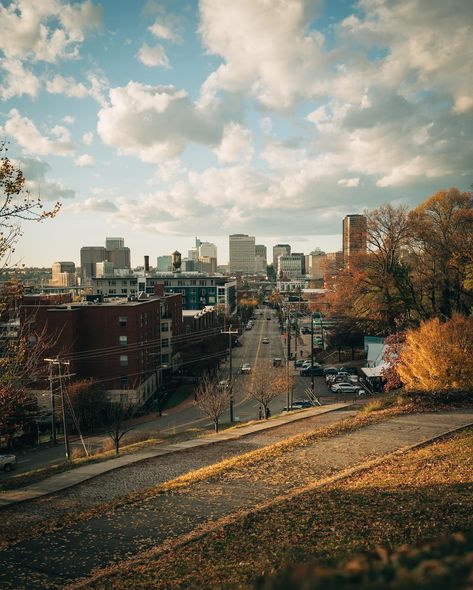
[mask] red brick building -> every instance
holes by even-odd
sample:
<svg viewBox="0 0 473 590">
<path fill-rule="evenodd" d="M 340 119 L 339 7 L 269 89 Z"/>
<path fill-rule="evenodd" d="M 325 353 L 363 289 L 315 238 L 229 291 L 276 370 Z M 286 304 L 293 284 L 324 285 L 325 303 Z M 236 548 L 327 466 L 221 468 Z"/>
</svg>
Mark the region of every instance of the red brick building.
<svg viewBox="0 0 473 590">
<path fill-rule="evenodd" d="M 63 303 L 41 300 L 36 297 L 25 297 L 22 306 L 22 321 L 29 325 L 30 341 L 38 340 L 46 343 L 45 357 L 57 357 L 70 362 L 68 372 L 74 375 L 74 379 L 91 379 L 102 386 L 109 394 L 140 406 L 156 392 L 161 380 L 161 365 L 172 357 L 172 337 L 182 334 L 182 302 L 180 294 L 130 299 L 112 299 L 102 303 L 81 302 L 75 303 L 70 301 Z"/>
</svg>

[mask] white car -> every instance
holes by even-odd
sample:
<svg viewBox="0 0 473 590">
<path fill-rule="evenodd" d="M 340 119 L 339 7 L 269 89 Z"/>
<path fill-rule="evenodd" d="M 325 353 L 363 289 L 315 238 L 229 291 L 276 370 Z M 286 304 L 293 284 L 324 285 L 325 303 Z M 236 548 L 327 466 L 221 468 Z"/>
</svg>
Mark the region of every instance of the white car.
<svg viewBox="0 0 473 590">
<path fill-rule="evenodd" d="M 0 469 L 2 469 L 7 472 L 12 470 L 12 469 L 16 467 L 17 461 L 16 456 L 12 454 L 6 454 L 4 455 L 0 455 Z"/>
<path fill-rule="evenodd" d="M 342 382 L 340 383 L 335 383 L 329 388 L 335 393 L 358 393 L 363 389 L 356 385 L 350 383 Z"/>
<path fill-rule="evenodd" d="M 251 368 L 250 364 L 246 363 L 242 365 L 241 368 L 240 372 L 243 374 L 250 374 L 251 372 Z"/>
<path fill-rule="evenodd" d="M 262 339 L 262 343 L 265 344 L 269 344 L 269 339 L 265 337 L 265 338 Z"/>
</svg>

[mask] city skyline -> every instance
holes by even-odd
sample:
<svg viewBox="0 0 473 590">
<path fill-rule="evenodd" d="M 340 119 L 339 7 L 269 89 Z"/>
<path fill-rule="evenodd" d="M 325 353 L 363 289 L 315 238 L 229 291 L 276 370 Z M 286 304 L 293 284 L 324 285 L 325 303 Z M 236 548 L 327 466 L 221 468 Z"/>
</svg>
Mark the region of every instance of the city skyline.
<svg viewBox="0 0 473 590">
<path fill-rule="evenodd" d="M 248 233 L 269 249 L 278 242 L 291 242 L 295 251 L 341 250 L 341 219 L 388 202 L 413 206 L 445 187 L 456 186 L 465 191 L 471 184 L 473 94 L 466 56 L 472 54 L 471 8 L 467 0 L 378 2 L 373 0 L 321 2 L 299 0 L 266 2 L 252 0 L 224 3 L 214 0 L 163 2 L 142 0 L 131 5 L 110 0 L 75 2 L 64 0 L 33 3 L 21 0 L 0 8 L 0 102 L 0 133 L 9 140 L 9 155 L 23 169 L 32 193 L 41 195 L 47 205 L 59 198 L 64 207 L 54 222 L 30 225 L 18 245 L 12 262 L 32 266 L 51 266 L 60 245 L 61 259 L 78 262 L 80 246 L 98 243 L 104 235 L 123 235 L 132 253 L 132 265 L 137 266 L 146 254 L 152 257 L 177 249 L 185 254 L 196 230 L 218 246 L 220 262 L 228 261 L 228 234 Z"/>
</svg>

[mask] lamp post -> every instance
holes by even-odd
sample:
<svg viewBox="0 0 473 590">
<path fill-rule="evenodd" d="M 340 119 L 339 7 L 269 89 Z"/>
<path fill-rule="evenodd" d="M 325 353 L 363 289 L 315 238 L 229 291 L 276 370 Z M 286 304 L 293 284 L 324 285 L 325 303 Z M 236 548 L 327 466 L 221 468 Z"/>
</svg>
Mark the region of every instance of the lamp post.
<svg viewBox="0 0 473 590">
<path fill-rule="evenodd" d="M 311 315 L 311 386 L 312 394 L 314 394 L 315 390 L 314 369 L 314 323 L 313 312 Z"/>
</svg>

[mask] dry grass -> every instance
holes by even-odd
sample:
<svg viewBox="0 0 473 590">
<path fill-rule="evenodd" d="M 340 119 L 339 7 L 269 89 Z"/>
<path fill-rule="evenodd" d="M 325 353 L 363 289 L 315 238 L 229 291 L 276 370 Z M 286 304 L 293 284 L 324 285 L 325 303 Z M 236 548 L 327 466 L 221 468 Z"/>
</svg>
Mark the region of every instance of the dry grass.
<svg viewBox="0 0 473 590">
<path fill-rule="evenodd" d="M 380 555 L 386 555 L 388 549 L 405 543 L 411 544 L 473 527 L 473 493 L 472 479 L 473 433 L 471 429 L 425 447 L 386 460 L 383 464 L 321 488 L 317 486 L 295 497 L 275 503 L 261 510 L 234 517 L 232 521 L 197 538 L 174 542 L 150 552 L 136 560 L 111 567 L 76 587 L 98 590 L 131 589 L 175 590 L 196 588 L 272 588 L 256 580 L 266 577 L 267 584 L 272 575 L 290 564 L 310 560 L 318 567 L 332 566 L 362 551 L 380 547 Z M 297 585 L 279 585 L 274 588 L 308 588 L 306 578 Z"/>
</svg>

